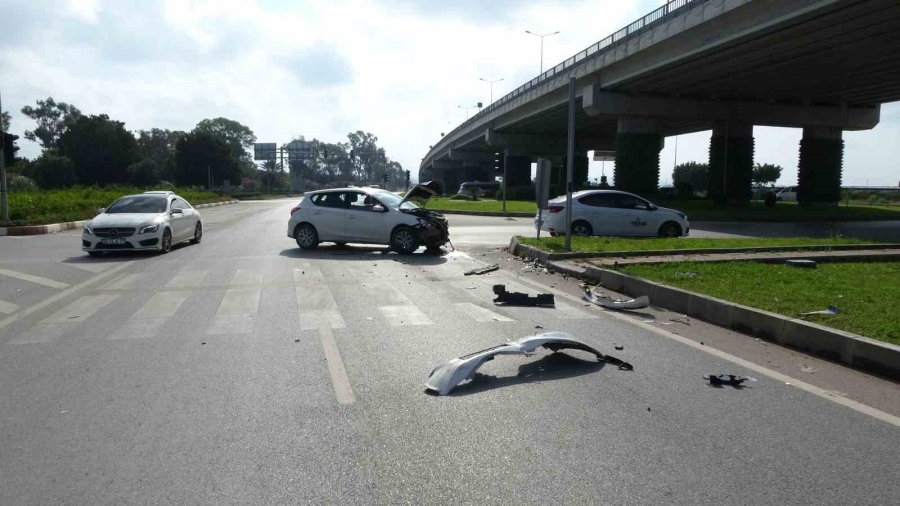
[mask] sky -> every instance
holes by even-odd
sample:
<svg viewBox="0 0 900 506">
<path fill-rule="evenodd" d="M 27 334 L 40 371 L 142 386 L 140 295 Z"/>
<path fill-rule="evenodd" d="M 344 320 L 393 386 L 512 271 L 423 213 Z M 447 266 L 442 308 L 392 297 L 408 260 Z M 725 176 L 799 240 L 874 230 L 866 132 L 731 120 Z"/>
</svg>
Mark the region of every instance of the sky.
<svg viewBox="0 0 900 506">
<path fill-rule="evenodd" d="M 19 113 L 22 107 L 47 97 L 73 104 L 87 114 L 107 114 L 133 130 L 160 128 L 188 131 L 204 118 L 227 117 L 251 127 L 260 142 L 284 143 L 300 135 L 330 142 L 345 141 L 348 131 L 365 130 L 376 135 L 389 156 L 416 174 L 420 160 L 438 139 L 465 119 L 465 107 L 489 102 L 490 86 L 478 79 L 504 79 L 492 87 L 496 99 L 540 73 L 540 40 L 524 32 L 561 32 L 544 40 L 544 68 L 563 60 L 655 9 L 660 0 L 470 0 L 448 1 L 380 0 L 376 1 L 218 0 L 0 0 L 0 89 L 4 108 L 12 113 L 11 132 L 20 135 L 35 124 Z M 900 171 L 900 102 L 882 106 L 881 123 L 872 131 L 845 133 L 844 185 L 898 185 Z M 784 166 L 781 184 L 795 184 L 800 129 L 755 127 L 756 161 Z M 709 131 L 678 137 L 677 162 L 708 160 Z M 670 182 L 676 155 L 674 136 L 661 153 L 660 184 Z M 590 178 L 612 173 L 612 163 L 591 162 Z M 40 154 L 39 145 L 20 139 L 21 155 L 32 158 Z"/>
</svg>

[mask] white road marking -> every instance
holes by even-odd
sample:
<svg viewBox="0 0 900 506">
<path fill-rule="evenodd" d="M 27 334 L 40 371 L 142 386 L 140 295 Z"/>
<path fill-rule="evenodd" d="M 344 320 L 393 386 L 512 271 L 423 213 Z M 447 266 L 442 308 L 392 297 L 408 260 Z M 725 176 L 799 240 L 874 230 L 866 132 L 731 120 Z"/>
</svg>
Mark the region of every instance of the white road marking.
<svg viewBox="0 0 900 506">
<path fill-rule="evenodd" d="M 312 310 L 300 310 L 298 316 L 301 330 L 315 330 L 324 327 L 335 329 L 336 328 L 346 328 L 345 320 L 337 309 L 314 309 Z"/>
<path fill-rule="evenodd" d="M 19 272 L 3 268 L 0 268 L 0 275 L 14 278 L 45 286 L 56 289 L 62 289 L 67 288 L 69 284 L 42 277 Z"/>
<path fill-rule="evenodd" d="M 121 263 L 114 267 L 104 272 L 70 287 L 38 303 L 8 317 L 0 321 L 0 330 L 13 322 L 26 317 L 51 305 L 89 286 L 107 279 L 129 266 L 134 261 L 130 261 Z"/>
<path fill-rule="evenodd" d="M 160 292 L 151 297 L 138 311 L 131 316 L 131 319 L 145 319 L 168 318 L 174 315 L 190 294 L 190 292 Z"/>
<path fill-rule="evenodd" d="M 102 286 L 101 289 L 106 290 L 133 290 L 137 285 L 138 280 L 142 278 L 143 274 L 130 273 L 128 274 L 124 274 L 112 280 L 108 283 Z"/>
<path fill-rule="evenodd" d="M 383 306 L 377 307 L 391 326 L 414 325 L 431 325 L 435 323 L 416 306 L 411 304 L 403 304 L 405 305 Z"/>
<path fill-rule="evenodd" d="M 99 273 L 109 268 L 115 264 L 103 262 L 62 262 L 64 265 L 73 267 L 90 272 L 95 273 Z"/>
<path fill-rule="evenodd" d="M 292 270 L 292 279 L 294 283 L 313 284 L 324 284 L 325 280 L 323 275 L 319 269 L 308 265 L 300 267 L 294 267 Z"/>
<path fill-rule="evenodd" d="M 225 295 L 220 304 L 216 314 L 218 315 L 231 314 L 257 314 L 261 292 L 261 288 L 233 288 L 226 291 Z"/>
<path fill-rule="evenodd" d="M 166 285 L 167 288 L 199 288 L 207 276 L 207 271 L 187 270 L 185 271 L 181 271 L 174 276 Z"/>
<path fill-rule="evenodd" d="M 5 314 L 9 314 L 13 313 L 19 309 L 19 305 L 6 301 L 0 300 L 0 312 Z"/>
<path fill-rule="evenodd" d="M 254 270 L 237 269 L 231 281 L 231 286 L 248 285 L 261 285 L 263 282 L 263 278 L 262 273 Z"/>
<path fill-rule="evenodd" d="M 82 296 L 44 320 L 40 323 L 72 323 L 83 322 L 115 299 L 120 296 L 117 294 L 95 294 L 91 295 Z"/>
<path fill-rule="evenodd" d="M 219 314 L 213 318 L 206 332 L 210 335 L 235 334 L 252 334 L 254 329 L 255 315 L 249 314 Z"/>
<path fill-rule="evenodd" d="M 900 428 L 900 417 L 896 416 L 847 398 L 835 395 L 829 391 L 757 364 L 720 350 L 700 344 L 692 340 L 647 323 L 637 320 L 632 317 L 611 311 L 606 311 L 602 313 L 683 344 L 697 350 L 730 362 L 785 384 L 802 390 L 892 425 Z M 541 285 L 546 290 L 553 293 L 558 297 L 562 297 L 580 303 L 580 299 L 562 291 Z"/>
<path fill-rule="evenodd" d="M 369 294 L 372 299 L 386 306 L 409 305 L 414 305 L 403 293 L 393 286 L 383 283 L 360 283 L 361 287 Z"/>
<path fill-rule="evenodd" d="M 508 322 L 512 322 L 514 320 L 473 303 L 455 303 L 455 307 L 465 314 L 471 319 L 478 322 L 489 322 L 493 321 Z"/>
<path fill-rule="evenodd" d="M 167 318 L 146 318 L 142 319 L 130 319 L 106 339 L 115 340 L 135 339 L 156 337 L 162 327 L 169 319 Z"/>
<path fill-rule="evenodd" d="M 24 344 L 51 343 L 56 341 L 63 337 L 66 333 L 73 330 L 73 324 L 57 323 L 51 323 L 43 324 L 43 323 L 34 326 L 15 338 L 9 341 L 8 344 Z"/>
<path fill-rule="evenodd" d="M 332 332 L 328 327 L 319 327 L 318 332 L 323 348 L 329 373 L 336 398 L 339 404 L 348 405 L 355 403 L 355 397 L 343 362 Z"/>
<path fill-rule="evenodd" d="M 298 309 L 301 311 L 308 310 L 337 309 L 337 305 L 327 285 L 322 284 L 320 285 L 295 285 L 295 291 Z"/>
</svg>

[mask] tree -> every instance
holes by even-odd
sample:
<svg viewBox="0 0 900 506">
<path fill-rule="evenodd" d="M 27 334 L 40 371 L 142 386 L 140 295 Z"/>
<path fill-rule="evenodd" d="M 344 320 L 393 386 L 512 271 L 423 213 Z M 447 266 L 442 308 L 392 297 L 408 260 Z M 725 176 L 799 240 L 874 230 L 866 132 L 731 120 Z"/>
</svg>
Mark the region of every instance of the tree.
<svg viewBox="0 0 900 506">
<path fill-rule="evenodd" d="M 128 182 L 138 186 L 149 186 L 157 184 L 160 180 L 161 171 L 159 166 L 154 159 L 148 157 L 140 161 L 130 165 L 125 169 L 128 176 Z"/>
<path fill-rule="evenodd" d="M 78 182 L 85 184 L 98 184 L 102 185 L 127 182 L 128 178 L 127 167 L 139 159 L 138 147 L 134 136 L 124 128 L 124 123 L 112 120 L 106 115 L 92 115 L 90 116 L 81 116 L 71 124 L 58 140 L 60 154 L 69 158 L 75 165 Z"/>
<path fill-rule="evenodd" d="M 373 177 L 376 167 L 383 163 L 385 157 L 383 149 L 378 148 L 377 143 L 378 138 L 372 134 L 361 131 L 352 132 L 347 135 L 350 146 L 350 155 L 353 171 L 359 179 L 369 183 L 373 182 Z"/>
<path fill-rule="evenodd" d="M 32 131 L 25 131 L 24 135 L 26 139 L 40 143 L 45 150 L 59 147 L 58 142 L 65 130 L 69 127 L 79 118 L 83 116 L 79 109 L 72 105 L 62 102 L 56 103 L 51 96 L 45 100 L 37 100 L 37 107 L 26 106 L 22 108 L 21 112 L 28 117 L 37 122 L 37 127 Z"/>
<path fill-rule="evenodd" d="M 250 156 L 247 150 L 252 150 L 253 146 L 256 141 L 256 137 L 250 128 L 236 121 L 220 117 L 213 119 L 205 119 L 198 123 L 193 132 L 212 134 L 220 139 L 228 145 L 232 151 L 233 155 L 236 160 L 249 160 Z"/>
<path fill-rule="evenodd" d="M 71 186 L 76 183 L 76 166 L 70 159 L 64 156 L 60 156 L 55 150 L 47 150 L 29 166 L 27 176 L 31 178 L 40 188 L 44 189 L 63 188 Z"/>
<path fill-rule="evenodd" d="M 757 164 L 752 168 L 752 181 L 757 184 L 761 185 L 768 184 L 773 184 L 781 177 L 782 167 L 774 164 Z"/>
<path fill-rule="evenodd" d="M 11 117 L 8 111 L 3 111 L 0 115 L 0 125 L 3 125 L 0 129 L 3 137 L 0 142 L 3 142 L 3 155 L 6 167 L 8 168 L 13 166 L 17 161 L 16 153 L 20 150 L 12 135 L 8 133 L 11 120 Z"/>
<path fill-rule="evenodd" d="M 175 155 L 175 181 L 182 185 L 194 185 L 207 186 L 211 176 L 212 186 L 221 185 L 226 179 L 232 184 L 237 184 L 241 179 L 241 170 L 238 162 L 231 147 L 219 137 L 206 131 L 200 131 L 196 129 L 177 141 Z"/>
<path fill-rule="evenodd" d="M 690 185 L 692 191 L 699 192 L 706 191 L 708 184 L 708 164 L 703 164 L 695 162 L 686 162 L 676 166 L 672 174 L 673 184 L 677 188 L 686 184 Z"/>
</svg>

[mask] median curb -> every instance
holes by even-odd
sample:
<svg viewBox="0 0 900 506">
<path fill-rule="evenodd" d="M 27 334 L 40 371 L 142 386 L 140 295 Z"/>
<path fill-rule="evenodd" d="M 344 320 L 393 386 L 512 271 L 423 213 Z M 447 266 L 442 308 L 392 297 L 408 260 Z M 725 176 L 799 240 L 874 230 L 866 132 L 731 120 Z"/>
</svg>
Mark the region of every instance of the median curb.
<svg viewBox="0 0 900 506">
<path fill-rule="evenodd" d="M 639 278 L 608 269 L 591 266 L 582 266 L 564 261 L 550 259 L 548 253 L 519 243 L 514 236 L 511 241 L 509 251 L 518 256 L 528 256 L 546 264 L 549 270 L 599 284 L 608 289 L 634 297 L 645 295 L 649 297 L 653 305 L 690 316 L 715 325 L 753 336 L 846 365 L 865 372 L 877 374 L 900 382 L 900 346 L 894 345 L 822 325 L 754 308 Z"/>
<path fill-rule="evenodd" d="M 4 227 L 0 227 L 0 236 L 16 236 L 37 235 L 53 233 L 69 230 L 82 228 L 89 220 L 79 220 L 81 221 L 64 222 L 51 224 Z M 238 200 L 225 201 L 205 204 L 200 204 L 192 207 L 198 209 L 238 203 Z"/>
<path fill-rule="evenodd" d="M 501 212 L 479 211 L 453 210 L 430 209 L 426 207 L 427 210 L 438 212 L 444 214 L 454 214 L 463 215 L 480 216 L 503 217 L 517 217 L 534 218 L 535 213 L 508 212 L 508 213 Z"/>
</svg>

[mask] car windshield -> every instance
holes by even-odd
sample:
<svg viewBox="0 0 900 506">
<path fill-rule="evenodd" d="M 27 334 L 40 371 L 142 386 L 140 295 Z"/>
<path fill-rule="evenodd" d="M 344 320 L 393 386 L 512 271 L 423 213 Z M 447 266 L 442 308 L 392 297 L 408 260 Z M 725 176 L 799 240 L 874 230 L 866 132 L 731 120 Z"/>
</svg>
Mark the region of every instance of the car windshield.
<svg viewBox="0 0 900 506">
<path fill-rule="evenodd" d="M 109 214 L 118 213 L 161 213 L 165 212 L 167 205 L 167 199 L 164 197 L 138 196 L 131 197 L 123 197 L 113 203 L 105 212 Z"/>
<path fill-rule="evenodd" d="M 392 208 L 397 208 L 398 204 L 401 209 L 414 209 L 418 207 L 414 203 L 407 201 L 403 202 L 401 206 L 402 197 L 390 192 L 379 192 L 372 195 L 385 205 Z"/>
</svg>

